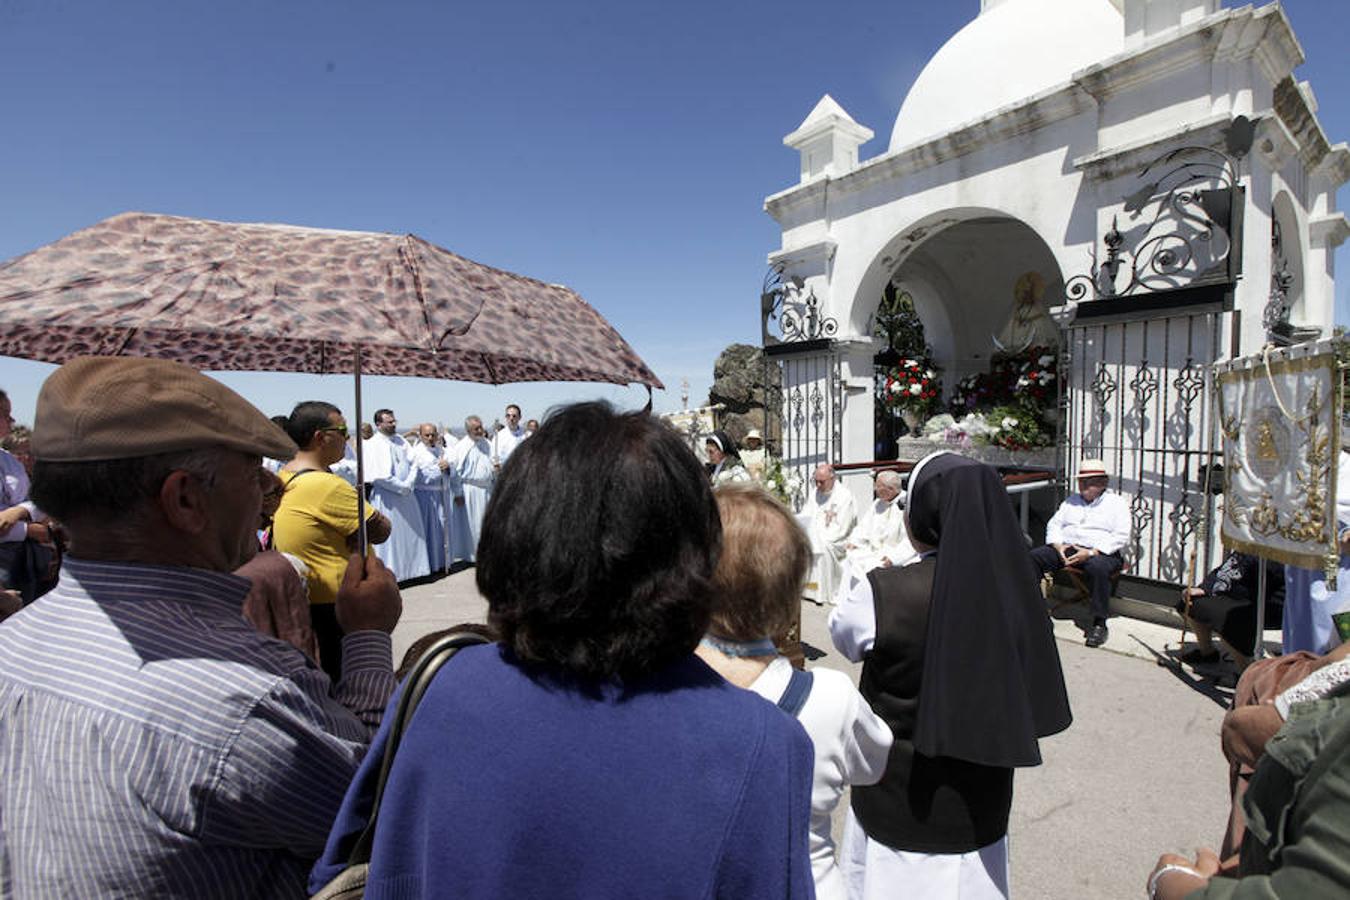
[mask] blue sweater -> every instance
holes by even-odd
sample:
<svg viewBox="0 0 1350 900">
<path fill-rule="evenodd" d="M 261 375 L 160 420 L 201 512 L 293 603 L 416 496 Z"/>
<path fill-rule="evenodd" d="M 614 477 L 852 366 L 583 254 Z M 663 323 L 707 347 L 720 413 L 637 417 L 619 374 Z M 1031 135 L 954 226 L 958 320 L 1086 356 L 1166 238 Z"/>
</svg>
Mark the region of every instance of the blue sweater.
<svg viewBox="0 0 1350 900">
<path fill-rule="evenodd" d="M 520 666 L 506 649 L 493 645 L 464 649 L 446 666 L 418 707 L 388 782 L 374 847 L 368 898 L 738 898 L 812 898 L 814 891 L 807 851 L 813 746 L 798 723 L 761 698 L 727 683 L 693 655 L 626 689 L 610 684 L 581 683 Z M 368 814 L 387 732 L 387 720 L 348 792 L 309 887 L 315 891 L 339 872 Z"/>
</svg>

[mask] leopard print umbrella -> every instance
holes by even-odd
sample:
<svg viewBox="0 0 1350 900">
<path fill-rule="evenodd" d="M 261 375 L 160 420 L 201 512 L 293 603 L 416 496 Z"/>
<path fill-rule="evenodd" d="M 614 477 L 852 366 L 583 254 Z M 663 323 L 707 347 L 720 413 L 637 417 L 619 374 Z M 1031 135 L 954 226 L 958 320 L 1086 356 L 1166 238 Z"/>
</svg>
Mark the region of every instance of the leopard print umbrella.
<svg viewBox="0 0 1350 900">
<path fill-rule="evenodd" d="M 479 264 L 415 237 L 264 224 L 241 224 L 133 212 L 117 215 L 0 266 L 0 354 L 56 363 L 81 355 L 125 355 L 174 359 L 202 370 L 242 370 L 326 373 L 351 372 L 358 345 L 365 374 L 416 376 L 496 384 L 523 381 L 587 381 L 664 386 L 615 329 L 573 290 Z"/>
</svg>

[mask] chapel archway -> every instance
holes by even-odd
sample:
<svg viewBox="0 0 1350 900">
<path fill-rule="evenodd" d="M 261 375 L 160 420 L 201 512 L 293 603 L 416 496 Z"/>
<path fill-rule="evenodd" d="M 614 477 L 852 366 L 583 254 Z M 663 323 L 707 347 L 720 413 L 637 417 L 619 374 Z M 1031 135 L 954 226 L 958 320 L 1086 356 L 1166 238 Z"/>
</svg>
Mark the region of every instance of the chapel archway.
<svg viewBox="0 0 1350 900">
<path fill-rule="evenodd" d="M 890 249 L 878 258 L 879 285 L 870 299 L 870 331 L 882 339 L 884 349 L 878 354 L 875 429 L 877 458 L 895 458 L 895 439 L 908 430 L 922 430 L 922 421 L 949 411 L 955 393 L 966 409 L 995 406 L 1009 397 L 974 397 L 969 393 L 977 384 L 988 389 L 997 379 L 988 378 L 992 368 L 1003 374 L 1011 358 L 1024 358 L 1038 348 L 1058 348 L 1059 331 L 1046 312 L 1063 293 L 1064 279 L 1052 250 L 1036 231 L 1022 221 L 1003 214 L 984 212 L 937 217 L 922 240 Z M 905 342 L 888 333 L 888 305 L 908 299 L 922 325 L 928 352 L 941 385 L 931 403 L 917 418 L 887 400 L 887 378 L 895 373 L 898 360 L 912 357 L 914 347 L 885 345 Z M 1046 398 L 1048 420 L 1058 385 L 1043 376 L 1032 385 L 1033 392 Z M 870 298 L 860 297 L 858 306 L 865 306 Z"/>
</svg>

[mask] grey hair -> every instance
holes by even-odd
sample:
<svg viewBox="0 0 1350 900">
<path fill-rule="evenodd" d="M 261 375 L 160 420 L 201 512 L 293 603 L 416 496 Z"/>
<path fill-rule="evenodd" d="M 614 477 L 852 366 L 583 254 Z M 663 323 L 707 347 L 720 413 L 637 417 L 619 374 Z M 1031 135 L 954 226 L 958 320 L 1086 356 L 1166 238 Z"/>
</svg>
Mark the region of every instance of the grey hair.
<svg viewBox="0 0 1350 900">
<path fill-rule="evenodd" d="M 901 489 L 902 481 L 900 474 L 893 470 L 886 470 L 879 473 L 876 477 L 876 483 L 892 488 L 898 491 Z"/>
<path fill-rule="evenodd" d="M 464 424 L 467 431 L 471 427 L 471 423 L 476 422 L 482 425 L 483 421 L 481 417 L 476 415 L 471 415 L 465 418 Z"/>
</svg>

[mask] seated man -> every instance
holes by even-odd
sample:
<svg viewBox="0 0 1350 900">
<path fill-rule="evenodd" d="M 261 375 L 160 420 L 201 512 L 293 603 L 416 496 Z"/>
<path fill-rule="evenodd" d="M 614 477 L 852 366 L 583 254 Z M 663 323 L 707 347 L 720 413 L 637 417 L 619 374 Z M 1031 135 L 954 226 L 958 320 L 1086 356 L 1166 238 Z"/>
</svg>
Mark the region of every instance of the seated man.
<svg viewBox="0 0 1350 900">
<path fill-rule="evenodd" d="M 1130 537 L 1131 527 L 1129 509 L 1123 497 L 1107 490 L 1109 475 L 1103 460 L 1086 458 L 1081 461 L 1077 478 L 1078 492 L 1065 500 L 1047 524 L 1046 535 L 1047 544 L 1033 549 L 1030 555 L 1042 574 L 1056 571 L 1068 565 L 1076 566 L 1083 571 L 1090 587 L 1092 623 L 1086 635 L 1086 647 L 1099 647 L 1109 638 L 1106 621 L 1110 614 L 1111 577 L 1123 567 L 1121 552 Z"/>
<path fill-rule="evenodd" d="M 0 805 L 0 895 L 11 897 L 305 897 L 306 878 L 394 687 L 389 633 L 398 619 L 401 602 L 393 579 L 378 561 L 353 556 L 337 599 L 337 617 L 345 631 L 343 681 L 336 686 L 296 648 L 257 631 L 240 613 L 250 581 L 231 574 L 257 550 L 261 457 L 290 458 L 297 448 L 275 424 L 227 387 L 181 364 L 149 359 L 85 357 L 68 362 L 46 380 L 37 402 L 32 497 L 67 525 L 73 541 L 58 587 L 0 624 Z"/>
<path fill-rule="evenodd" d="M 834 470 L 829 464 L 821 463 L 812 476 L 817 490 L 810 492 L 801 513 L 808 523 L 807 529 L 814 554 L 812 573 L 805 593 L 820 603 L 832 603 L 842 579 L 846 543 L 856 524 L 856 514 L 854 502 L 849 491 L 838 486 Z"/>
<path fill-rule="evenodd" d="M 860 577 L 875 568 L 906 565 L 917 560 L 919 555 L 910 542 L 905 523 L 901 486 L 901 476 L 896 471 L 881 471 L 876 477 L 874 485 L 875 501 L 864 512 L 857 526 L 846 543 L 846 564 Z"/>
<path fill-rule="evenodd" d="M 1217 663 L 1220 657 L 1219 649 L 1212 642 L 1216 631 L 1241 670 L 1249 664 L 1258 638 L 1256 623 L 1257 592 L 1262 561 L 1251 555 L 1234 551 L 1229 553 L 1219 565 L 1207 575 L 1199 586 L 1184 588 L 1176 607 L 1196 634 L 1197 646 L 1179 657 L 1180 661 L 1191 665 Z M 1272 560 L 1265 563 L 1267 574 L 1263 629 L 1280 627 L 1285 585 L 1284 566 Z"/>
</svg>

